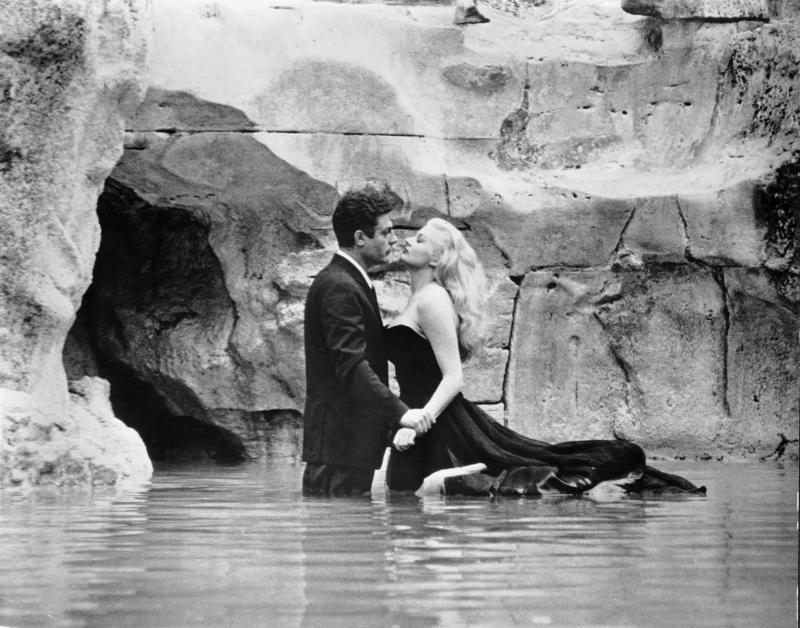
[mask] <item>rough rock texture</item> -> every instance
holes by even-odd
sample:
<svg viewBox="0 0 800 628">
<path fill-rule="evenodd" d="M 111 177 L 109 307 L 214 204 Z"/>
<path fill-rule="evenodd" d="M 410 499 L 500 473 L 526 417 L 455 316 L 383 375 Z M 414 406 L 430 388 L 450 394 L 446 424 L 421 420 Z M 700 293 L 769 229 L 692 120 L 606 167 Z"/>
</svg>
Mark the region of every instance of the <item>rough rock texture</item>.
<svg viewBox="0 0 800 628">
<path fill-rule="evenodd" d="M 727 397 L 728 413 L 720 438 L 729 448 L 744 443 L 750 452 L 755 450 L 754 444 L 769 441 L 774 430 L 794 435 L 800 410 L 797 400 L 798 376 L 797 366 L 800 360 L 800 350 L 797 343 L 786 341 L 798 335 L 797 293 L 792 302 L 785 298 L 772 273 L 747 269 L 726 269 L 723 278 L 728 309 L 726 348 Z"/>
<path fill-rule="evenodd" d="M 98 193 L 120 154 L 124 119 L 142 98 L 142 75 L 150 30 L 148 4 L 143 0 L 92 0 L 55 2 L 37 1 L 3 3 L 0 7 L 0 166 L 0 430 L 0 485 L 103 483 L 150 476 L 150 464 L 140 438 L 113 417 L 104 401 L 108 391 L 96 383 L 75 384 L 73 395 L 68 390 L 61 354 L 65 339 L 89 282 L 101 234 L 95 213 Z"/>
<path fill-rule="evenodd" d="M 518 2 L 512 12 L 486 8 L 492 22 L 467 30 L 452 26 L 452 7 L 367 4 L 217 2 L 159 3 L 149 95 L 131 121 L 125 155 L 109 180 L 99 207 L 105 237 L 83 311 L 64 357 L 77 376 L 94 368 L 160 403 L 157 423 L 195 419 L 250 456 L 265 451 L 258 439 L 279 411 L 299 411 L 303 400 L 301 329 L 304 292 L 334 246 L 328 217 L 339 191 L 368 179 L 387 180 L 407 202 L 405 212 L 394 219 L 401 236 L 433 215 L 448 215 L 478 250 L 490 277 L 493 330 L 486 352 L 467 365 L 467 394 L 525 433 L 552 440 L 617 436 L 635 439 L 651 451 L 689 456 L 769 453 L 782 432 L 796 438 L 799 400 L 797 225 L 800 111 L 798 104 L 798 25 L 788 3 L 768 3 L 769 18 L 668 20 L 623 13 L 617 0 Z M 377 278 L 386 318 L 401 310 L 408 290 L 401 274 L 387 271 Z M 705 3 L 704 10 L 719 17 L 732 3 Z"/>
<path fill-rule="evenodd" d="M 4 391 L 3 442 L 3 486 L 9 487 L 119 485 L 141 482 L 152 474 L 152 466 L 145 452 L 140 435 L 114 416 L 109 400 L 109 386 L 107 380 L 91 377 L 84 377 L 70 383 L 68 413 L 60 417 L 52 415 L 52 409 L 33 403 L 28 395 L 14 391 Z"/>
<path fill-rule="evenodd" d="M 656 17 L 664 19 L 694 19 L 727 20 L 767 19 L 774 11 L 774 3 L 767 0 L 622 0 L 622 8 L 629 13 Z"/>
<path fill-rule="evenodd" d="M 335 189 L 292 168 L 248 135 L 197 131 L 190 134 L 138 133 L 107 183 L 97 207 L 104 236 L 97 257 L 93 281 L 64 354 L 68 374 L 100 373 L 116 387 L 143 385 L 150 395 L 148 404 L 130 404 L 112 395 L 118 414 L 145 435 L 151 455 L 161 456 L 157 423 L 190 417 L 202 424 L 219 427 L 219 437 L 238 445 L 241 455 L 257 455 L 263 448 L 258 427 L 277 410 L 301 410 L 304 393 L 304 364 L 301 358 L 304 297 L 313 277 L 331 258 L 333 239 L 328 218 L 336 199 Z M 474 400 L 490 403 L 500 403 L 516 287 L 506 276 L 498 252 L 490 268 L 493 324 L 491 343 L 467 368 L 467 383 Z M 386 319 L 400 312 L 408 296 L 408 288 L 400 274 L 390 274 L 379 284 Z M 419 226 L 430 212 L 410 210 L 406 217 L 398 217 L 398 227 Z M 182 112 L 170 111 L 167 116 L 179 118 Z M 151 108 L 149 97 L 142 110 Z M 219 451 L 215 457 L 231 457 Z"/>
<path fill-rule="evenodd" d="M 97 258 L 92 288 L 85 298 L 81 316 L 93 331 L 93 351 L 101 363 L 125 367 L 153 386 L 171 414 L 219 425 L 235 439 L 250 441 L 248 424 L 264 410 L 294 408 L 303 394 L 303 362 L 285 356 L 296 355 L 302 343 L 302 313 L 288 310 L 280 286 L 275 283 L 275 270 L 288 253 L 322 246 L 316 234 L 335 203 L 335 190 L 286 164 L 249 135 L 226 132 L 139 135 L 119 163 L 100 198 L 97 208 L 104 236 Z M 170 118 L 180 113 L 166 106 Z"/>
</svg>

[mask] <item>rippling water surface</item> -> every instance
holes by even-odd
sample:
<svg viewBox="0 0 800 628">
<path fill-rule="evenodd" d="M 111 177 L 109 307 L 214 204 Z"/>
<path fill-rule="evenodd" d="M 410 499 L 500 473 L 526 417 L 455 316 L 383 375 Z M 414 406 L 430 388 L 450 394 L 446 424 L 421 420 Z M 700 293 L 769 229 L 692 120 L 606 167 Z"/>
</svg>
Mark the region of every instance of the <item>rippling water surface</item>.
<svg viewBox="0 0 800 628">
<path fill-rule="evenodd" d="M 709 496 L 629 498 L 608 489 L 579 498 L 549 496 L 539 499 L 431 499 L 377 494 L 371 499 L 307 499 L 298 492 L 302 465 L 284 460 L 231 467 L 205 465 L 159 468 L 149 486 L 125 492 L 104 491 L 2 496 L 0 511 L 0 626 L 503 626 L 796 626 L 798 463 L 661 463 L 663 470 L 680 473 L 709 489 Z"/>
</svg>

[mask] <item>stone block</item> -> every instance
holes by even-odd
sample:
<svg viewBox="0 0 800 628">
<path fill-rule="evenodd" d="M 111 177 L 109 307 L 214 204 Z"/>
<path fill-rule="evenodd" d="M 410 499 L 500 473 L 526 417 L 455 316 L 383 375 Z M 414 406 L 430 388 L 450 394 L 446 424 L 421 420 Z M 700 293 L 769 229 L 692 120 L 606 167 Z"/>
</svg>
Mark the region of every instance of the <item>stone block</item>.
<svg viewBox="0 0 800 628">
<path fill-rule="evenodd" d="M 529 104 L 527 108 L 534 118 L 540 114 L 564 109 L 589 111 L 602 100 L 602 92 L 591 89 L 598 84 L 599 76 L 603 70 L 595 64 L 561 59 L 530 60 L 527 68 L 529 89 L 528 94 Z"/>
<path fill-rule="evenodd" d="M 599 294 L 610 277 L 601 271 L 579 271 L 559 273 L 541 271 L 528 274 L 522 282 L 516 310 L 505 394 L 509 427 L 531 437 L 552 442 L 570 440 L 611 437 L 616 420 L 628 413 L 626 377 L 609 349 L 607 336 L 590 303 L 590 294 Z"/>
<path fill-rule="evenodd" d="M 644 198 L 634 200 L 634 211 L 621 239 L 622 246 L 644 261 L 679 263 L 686 261 L 685 253 L 687 244 L 685 229 L 675 196 Z"/>
<path fill-rule="evenodd" d="M 447 204 L 450 216 L 457 219 L 467 219 L 481 209 L 487 212 L 505 212 L 507 208 L 503 195 L 499 193 L 492 195 L 484 189 L 480 181 L 476 177 L 450 175 L 446 177 L 447 185 Z"/>
<path fill-rule="evenodd" d="M 440 142 L 425 138 L 391 137 L 368 135 L 259 133 L 256 138 L 282 159 L 307 173 L 311 176 L 336 188 L 340 193 L 371 180 L 385 181 L 404 199 L 410 209 L 432 209 L 443 214 L 448 213 L 444 172 L 445 168 L 441 155 Z"/>
<path fill-rule="evenodd" d="M 724 358 L 725 307 L 721 287 L 707 270 L 686 268 L 615 273 L 607 271 L 533 272 L 523 280 L 515 321 L 506 394 L 509 425 L 531 436 L 549 441 L 618 436 L 631 439 L 648 449 L 699 452 L 709 449 L 720 432 L 725 414 L 724 393 L 725 389 Z"/>
<path fill-rule="evenodd" d="M 798 438 L 798 418 L 800 414 L 800 311 L 797 304 L 792 304 L 781 297 L 774 283 L 774 276 L 767 271 L 730 268 L 724 271 L 729 317 L 726 364 L 727 372 L 727 399 L 730 410 L 730 418 L 726 426 L 724 442 L 727 447 L 734 448 L 745 445 L 747 453 L 767 454 L 778 440 L 777 433 L 784 433 L 789 439 Z"/>
<path fill-rule="evenodd" d="M 628 414 L 614 425 L 618 433 L 647 447 L 700 454 L 714 447 L 714 441 L 723 430 L 726 413 L 725 335 L 727 315 L 723 290 L 717 277 L 705 267 L 681 266 L 647 267 L 643 271 L 619 273 L 619 293 L 595 300 L 595 311 L 608 336 L 609 349 L 626 375 Z"/>
<path fill-rule="evenodd" d="M 126 125 L 129 130 L 142 132 L 167 131 L 240 131 L 245 132 L 252 131 L 256 125 L 243 112 L 231 106 L 202 100 L 191 93 L 150 86 L 146 93 L 145 98 Z"/>
<path fill-rule="evenodd" d="M 490 267 L 488 271 L 487 309 L 489 324 L 489 333 L 487 343 L 487 347 L 507 348 L 509 344 L 514 314 L 515 301 L 518 293 L 518 286 L 508 279 L 505 273 L 499 269 Z"/>
<path fill-rule="evenodd" d="M 719 133 L 715 108 L 719 59 L 724 53 L 720 45 L 723 34 L 712 37 L 669 33 L 677 41 L 658 44 L 667 48 L 657 56 L 644 58 L 637 64 L 602 64 L 550 59 L 531 61 L 528 67 L 528 89 L 524 90 L 516 108 L 508 112 L 500 129 L 500 140 L 493 154 L 501 168 L 575 168 L 597 160 L 619 161 L 632 166 L 687 165 L 696 159 L 698 150 L 705 145 L 709 131 Z M 750 122 L 726 115 L 725 122 L 740 130 Z"/>
<path fill-rule="evenodd" d="M 474 215 L 474 222 L 481 222 L 492 232 L 495 244 L 507 255 L 510 276 L 522 275 L 531 268 L 558 266 L 579 267 L 605 265 L 616 248 L 634 206 L 631 199 L 605 198 L 563 190 L 538 190 L 532 187 L 528 193 L 511 191 L 504 198 L 508 211 L 496 212 L 490 205 Z"/>
<path fill-rule="evenodd" d="M 757 218 L 755 210 L 756 186 L 754 181 L 746 180 L 724 189 L 678 195 L 678 202 L 685 222 L 688 239 L 688 254 L 709 264 L 734 265 L 749 267 L 758 267 L 766 261 L 765 240 L 766 229 Z"/>
<path fill-rule="evenodd" d="M 402 103 L 397 89 L 381 74 L 361 64 L 322 58 L 300 60 L 284 69 L 259 97 L 259 119 L 263 129 L 298 131 L 309 133 L 342 132 L 357 134 L 409 135 L 420 132 L 411 113 Z"/>
<path fill-rule="evenodd" d="M 508 349 L 488 347 L 484 349 L 464 364 L 463 368 L 464 378 L 463 394 L 469 400 L 482 403 L 499 403 L 503 397 L 503 388 L 509 353 Z"/>
<path fill-rule="evenodd" d="M 496 404 L 478 404 L 480 408 L 490 416 L 496 421 L 502 424 L 505 424 L 505 406 L 501 402 Z"/>
</svg>

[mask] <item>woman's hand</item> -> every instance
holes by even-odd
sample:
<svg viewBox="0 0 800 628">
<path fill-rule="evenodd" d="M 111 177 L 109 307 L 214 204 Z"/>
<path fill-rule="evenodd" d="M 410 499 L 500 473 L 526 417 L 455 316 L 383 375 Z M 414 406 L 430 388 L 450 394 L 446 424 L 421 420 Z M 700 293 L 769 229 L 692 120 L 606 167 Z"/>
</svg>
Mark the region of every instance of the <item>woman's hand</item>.
<svg viewBox="0 0 800 628">
<path fill-rule="evenodd" d="M 416 431 L 414 429 L 406 427 L 401 427 L 396 433 L 393 440 L 393 445 L 395 449 L 402 452 L 414 445 L 416 435 Z"/>
<path fill-rule="evenodd" d="M 431 428 L 435 422 L 435 420 L 428 412 L 423 409 L 418 408 L 416 409 L 409 409 L 403 416 L 400 421 L 400 426 L 406 428 L 413 428 L 418 435 L 426 433 Z"/>
</svg>

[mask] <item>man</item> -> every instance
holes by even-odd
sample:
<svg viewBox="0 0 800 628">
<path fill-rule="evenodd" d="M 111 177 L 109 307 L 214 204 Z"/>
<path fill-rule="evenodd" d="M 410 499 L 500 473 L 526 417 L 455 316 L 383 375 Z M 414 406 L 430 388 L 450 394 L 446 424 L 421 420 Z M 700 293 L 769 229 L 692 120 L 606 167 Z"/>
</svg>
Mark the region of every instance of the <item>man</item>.
<svg viewBox="0 0 800 628">
<path fill-rule="evenodd" d="M 384 348 L 383 328 L 375 292 L 367 273 L 367 268 L 388 261 L 396 240 L 389 214 L 403 203 L 389 188 L 369 188 L 347 193 L 338 202 L 333 215 L 333 226 L 339 247 L 328 266 L 317 275 L 308 293 L 305 310 L 305 345 L 307 396 L 304 414 L 303 459 L 307 464 L 303 479 L 303 491 L 308 494 L 341 495 L 369 493 L 374 472 L 380 466 L 390 432 L 400 427 L 410 427 L 420 434 L 430 428 L 432 419 L 420 409 L 409 410 L 388 388 L 388 364 Z"/>
</svg>

